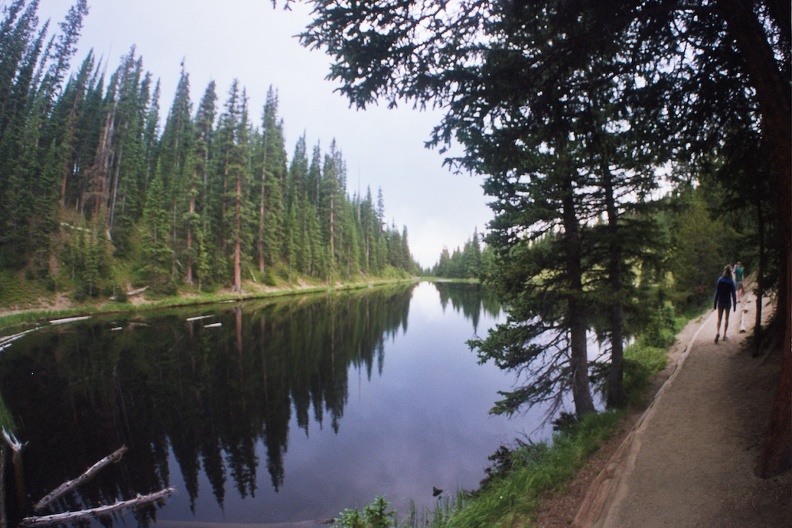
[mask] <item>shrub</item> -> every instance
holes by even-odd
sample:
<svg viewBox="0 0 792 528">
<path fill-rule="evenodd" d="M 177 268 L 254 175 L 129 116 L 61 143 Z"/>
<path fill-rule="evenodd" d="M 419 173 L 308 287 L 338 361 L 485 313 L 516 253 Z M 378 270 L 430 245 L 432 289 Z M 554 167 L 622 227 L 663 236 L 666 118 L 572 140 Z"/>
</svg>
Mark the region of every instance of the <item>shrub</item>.
<svg viewBox="0 0 792 528">
<path fill-rule="evenodd" d="M 395 515 L 393 511 L 388 511 L 389 503 L 385 501 L 384 497 L 378 496 L 372 503 L 365 507 L 362 513 L 355 509 L 346 509 L 341 513 L 339 518 L 335 519 L 333 526 L 337 528 L 391 528 L 395 523 Z"/>
</svg>

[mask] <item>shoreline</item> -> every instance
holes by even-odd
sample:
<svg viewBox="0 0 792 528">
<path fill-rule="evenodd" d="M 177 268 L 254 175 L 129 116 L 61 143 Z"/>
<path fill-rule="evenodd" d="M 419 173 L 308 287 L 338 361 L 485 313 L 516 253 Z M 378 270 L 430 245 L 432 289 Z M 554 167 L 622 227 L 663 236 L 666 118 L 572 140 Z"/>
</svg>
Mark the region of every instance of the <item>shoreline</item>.
<svg viewBox="0 0 792 528">
<path fill-rule="evenodd" d="M 75 303 L 62 292 L 56 293 L 52 300 L 39 299 L 31 303 L 30 307 L 0 306 L 0 329 L 19 324 L 37 320 L 103 314 L 128 313 L 229 302 L 238 302 L 261 299 L 273 299 L 304 295 L 317 295 L 356 290 L 405 283 L 418 283 L 432 278 L 413 276 L 408 278 L 392 279 L 376 279 L 344 282 L 340 281 L 315 285 L 300 285 L 284 287 L 261 286 L 257 284 L 247 284 L 242 292 L 235 293 L 227 289 L 208 294 L 182 292 L 178 295 L 152 299 L 146 299 L 144 293 L 139 297 L 129 297 L 127 301 L 120 302 L 110 299 L 88 303 Z"/>
</svg>

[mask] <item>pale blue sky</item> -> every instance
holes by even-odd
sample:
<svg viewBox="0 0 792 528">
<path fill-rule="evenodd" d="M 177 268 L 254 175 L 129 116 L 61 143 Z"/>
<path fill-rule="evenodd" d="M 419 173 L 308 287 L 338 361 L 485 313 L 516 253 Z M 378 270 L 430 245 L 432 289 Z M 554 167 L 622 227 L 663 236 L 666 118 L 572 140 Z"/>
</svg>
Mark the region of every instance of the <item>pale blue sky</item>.
<svg viewBox="0 0 792 528">
<path fill-rule="evenodd" d="M 280 113 L 286 127 L 287 153 L 291 157 L 295 140 L 305 131 L 310 149 L 319 141 L 324 152 L 334 137 L 348 165 L 348 192 L 371 188 L 374 196 L 380 186 L 383 190 L 388 224 L 394 219 L 398 228 L 407 225 L 410 246 L 416 259 L 425 267 L 435 264 L 444 245 L 451 250 L 464 244 L 476 228 L 482 233 L 491 215 L 477 177 L 451 174 L 442 164 L 442 155 L 422 147 L 433 126 L 439 122 L 440 114 L 414 111 L 406 107 L 391 111 L 377 106 L 362 112 L 350 108 L 346 99 L 334 92 L 335 85 L 324 79 L 329 70 L 329 58 L 322 53 L 302 48 L 295 37 L 310 19 L 307 7 L 297 3 L 291 12 L 272 8 L 271 0 L 89 0 L 90 13 L 86 19 L 74 65 L 78 66 L 91 47 L 112 73 L 133 44 L 146 69 L 162 82 L 161 106 L 167 110 L 172 102 L 182 59 L 189 74 L 194 108 L 210 80 L 215 80 L 221 105 L 234 77 L 247 89 L 253 119 L 258 123 L 269 85 L 279 91 Z M 40 19 L 52 18 L 52 26 L 61 21 L 73 0 L 40 0 Z M 1 7 L 9 0 L 0 0 Z"/>
</svg>

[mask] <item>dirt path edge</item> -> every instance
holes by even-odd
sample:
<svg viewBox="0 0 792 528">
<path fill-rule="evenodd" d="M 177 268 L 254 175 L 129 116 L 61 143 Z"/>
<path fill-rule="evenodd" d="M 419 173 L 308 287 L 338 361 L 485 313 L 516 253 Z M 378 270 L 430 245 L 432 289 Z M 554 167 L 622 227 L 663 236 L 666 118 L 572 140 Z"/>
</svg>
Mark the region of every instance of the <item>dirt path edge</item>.
<svg viewBox="0 0 792 528">
<path fill-rule="evenodd" d="M 669 354 L 669 366 L 658 376 L 662 384 L 655 394 L 651 402 L 604 467 L 591 484 L 572 523 L 573 528 L 600 528 L 603 524 L 611 505 L 625 493 L 619 486 L 625 476 L 633 469 L 636 456 L 640 448 L 646 424 L 656 408 L 655 404 L 669 386 L 673 383 L 683 364 L 689 355 L 692 344 L 706 324 L 715 315 L 714 311 L 690 322 L 680 334 L 680 338 Z"/>
</svg>

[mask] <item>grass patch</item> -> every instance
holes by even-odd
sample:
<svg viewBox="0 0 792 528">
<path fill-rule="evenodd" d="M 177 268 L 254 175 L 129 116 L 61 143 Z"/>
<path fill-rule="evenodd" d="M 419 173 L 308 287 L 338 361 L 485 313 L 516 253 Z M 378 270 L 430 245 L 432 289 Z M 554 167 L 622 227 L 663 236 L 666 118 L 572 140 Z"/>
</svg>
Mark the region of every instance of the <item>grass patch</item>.
<svg viewBox="0 0 792 528">
<path fill-rule="evenodd" d="M 26 278 L 23 272 L 16 272 L 9 270 L 0 270 L 0 306 L 12 306 L 24 308 L 43 299 L 51 299 L 53 296 L 53 292 L 48 290 L 45 282 Z"/>
<path fill-rule="evenodd" d="M 457 511 L 442 526 L 457 528 L 506 527 L 514 525 L 517 520 L 532 517 L 542 497 L 547 493 L 558 490 L 571 480 L 594 452 L 613 435 L 622 416 L 621 412 L 605 412 L 587 416 L 580 422 L 554 435 L 552 445 L 536 444 L 523 445 L 511 453 L 511 468 L 506 474 L 492 480 Z"/>
</svg>

